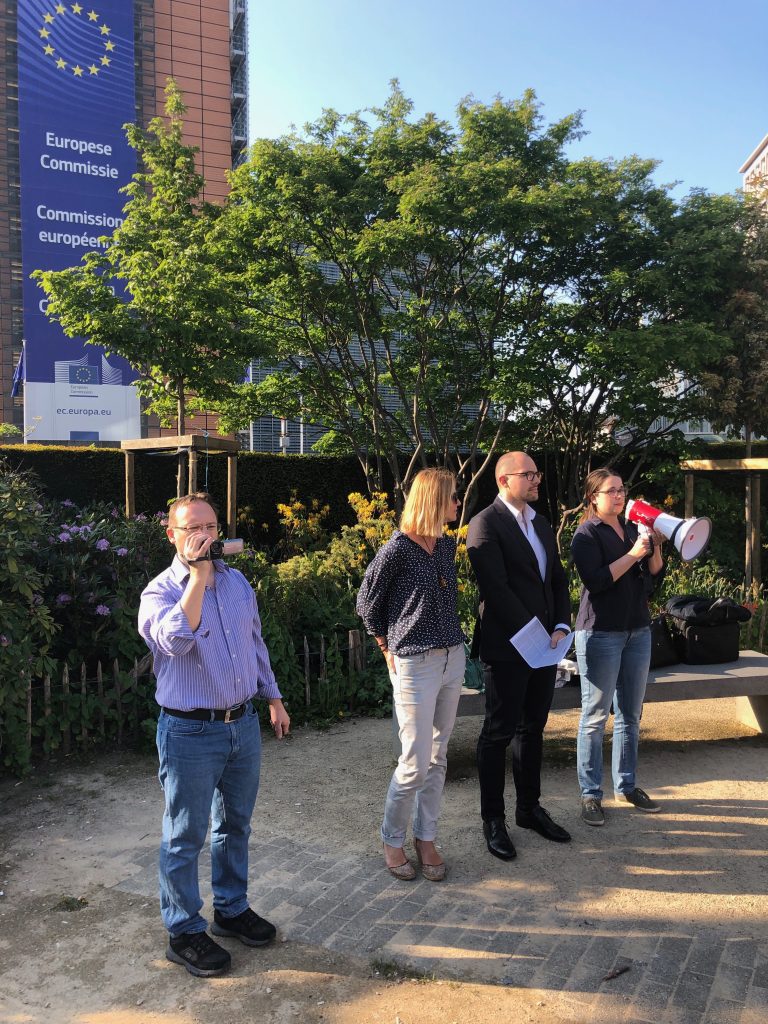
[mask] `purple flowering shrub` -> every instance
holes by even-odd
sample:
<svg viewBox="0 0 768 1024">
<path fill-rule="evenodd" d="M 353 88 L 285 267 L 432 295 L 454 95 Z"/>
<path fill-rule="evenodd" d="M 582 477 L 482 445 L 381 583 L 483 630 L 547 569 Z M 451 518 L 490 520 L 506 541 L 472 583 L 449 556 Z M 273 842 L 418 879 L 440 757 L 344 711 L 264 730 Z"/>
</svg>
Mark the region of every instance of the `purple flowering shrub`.
<svg viewBox="0 0 768 1024">
<path fill-rule="evenodd" d="M 49 575 L 44 597 L 59 628 L 54 647 L 55 657 L 75 667 L 85 660 L 90 671 L 100 659 L 106 669 L 114 657 L 125 663 L 144 656 L 146 648 L 136 630 L 140 594 L 147 582 L 169 563 L 171 552 L 165 533 L 162 515 L 151 517 L 142 515 L 127 519 L 118 507 L 100 504 L 79 508 L 71 502 L 50 504 L 50 517 L 43 556 Z"/>
<path fill-rule="evenodd" d="M 40 551 L 49 528 L 48 515 L 41 503 L 40 495 L 28 475 L 14 471 L 0 461 L 0 764 L 24 766 L 28 755 L 23 739 L 26 728 L 26 694 L 30 678 L 39 676 L 52 669 L 52 646 L 56 630 L 53 614 L 44 597 L 48 582 L 45 566 L 40 564 Z"/>
</svg>

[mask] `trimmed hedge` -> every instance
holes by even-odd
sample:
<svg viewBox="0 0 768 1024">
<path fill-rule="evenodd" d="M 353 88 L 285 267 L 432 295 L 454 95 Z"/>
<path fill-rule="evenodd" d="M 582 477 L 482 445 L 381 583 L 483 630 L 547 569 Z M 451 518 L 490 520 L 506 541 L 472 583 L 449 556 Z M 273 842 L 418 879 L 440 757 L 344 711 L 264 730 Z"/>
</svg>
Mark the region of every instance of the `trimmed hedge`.
<svg viewBox="0 0 768 1024">
<path fill-rule="evenodd" d="M 251 525 L 257 536 L 248 539 L 273 542 L 279 535 L 276 504 L 289 502 L 293 490 L 303 502 L 314 498 L 331 509 L 326 525 L 331 532 L 355 521 L 347 499 L 349 492 L 366 490 L 364 475 L 356 458 L 314 455 L 287 455 L 241 452 L 238 456 L 237 496 L 240 519 Z M 123 451 L 115 449 L 27 444 L 0 446 L 0 455 L 12 469 L 29 470 L 34 473 L 45 496 L 52 500 L 70 500 L 81 506 L 102 501 L 124 508 L 125 492 Z M 140 453 L 136 457 L 135 487 L 137 512 L 152 514 L 165 509 L 176 493 L 176 455 Z M 198 455 L 198 486 L 209 491 L 224 510 L 226 499 L 227 458 L 224 454 L 212 453 L 207 460 L 204 454 Z"/>
</svg>

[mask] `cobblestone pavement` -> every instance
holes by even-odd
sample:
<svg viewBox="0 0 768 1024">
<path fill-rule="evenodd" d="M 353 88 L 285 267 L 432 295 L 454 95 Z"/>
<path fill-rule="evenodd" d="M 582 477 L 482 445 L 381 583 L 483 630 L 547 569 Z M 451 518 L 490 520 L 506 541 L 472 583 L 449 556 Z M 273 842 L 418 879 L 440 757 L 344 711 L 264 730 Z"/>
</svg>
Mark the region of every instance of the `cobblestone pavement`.
<svg viewBox="0 0 768 1024">
<path fill-rule="evenodd" d="M 437 976 L 536 990 L 555 1020 L 615 1024 L 763 1024 L 768 1018 L 768 958 L 748 927 L 735 928 L 733 921 L 706 928 L 676 926 L 673 920 L 657 920 L 643 915 L 641 900 L 626 920 L 587 918 L 575 903 L 547 907 L 541 896 L 514 882 L 506 865 L 497 866 L 478 843 L 479 866 L 474 874 L 457 867 L 440 886 L 422 879 L 412 883 L 396 882 L 382 869 L 379 857 L 354 853 L 341 855 L 324 845 L 311 845 L 280 837 L 252 844 L 251 874 L 255 908 L 278 923 L 284 938 L 323 946 L 333 951 L 401 965 Z M 156 894 L 156 853 L 146 850 L 135 860 L 135 872 L 116 888 L 153 898 Z M 205 856 L 201 861 L 201 878 L 208 874 Z"/>
</svg>

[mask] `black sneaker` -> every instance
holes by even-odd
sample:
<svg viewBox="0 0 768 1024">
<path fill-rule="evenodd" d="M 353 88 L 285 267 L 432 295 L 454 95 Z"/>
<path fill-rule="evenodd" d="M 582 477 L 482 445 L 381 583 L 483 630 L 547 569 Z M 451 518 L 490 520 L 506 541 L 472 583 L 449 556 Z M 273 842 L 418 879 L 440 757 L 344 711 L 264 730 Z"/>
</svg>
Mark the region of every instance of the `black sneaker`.
<svg viewBox="0 0 768 1024">
<path fill-rule="evenodd" d="M 640 788 L 637 787 L 628 793 L 616 794 L 616 798 L 619 802 L 625 801 L 631 804 L 638 809 L 650 813 L 660 812 L 661 808 L 659 804 L 650 798 L 648 794 Z"/>
<path fill-rule="evenodd" d="M 594 797 L 582 798 L 581 805 L 581 816 L 583 821 L 589 825 L 596 826 L 603 826 L 605 822 L 605 817 L 600 800 Z"/>
<path fill-rule="evenodd" d="M 206 977 L 217 976 L 227 971 L 232 963 L 229 952 L 217 944 L 204 932 L 186 933 L 170 938 L 166 954 L 167 959 L 185 967 L 187 971 L 196 976 Z"/>
<path fill-rule="evenodd" d="M 218 910 L 214 910 L 214 922 L 211 927 L 211 931 L 218 936 L 235 937 L 245 944 L 251 946 L 264 946 L 270 943 L 276 936 L 276 929 L 274 925 L 262 918 L 249 907 L 242 913 L 234 917 L 223 917 Z"/>
</svg>

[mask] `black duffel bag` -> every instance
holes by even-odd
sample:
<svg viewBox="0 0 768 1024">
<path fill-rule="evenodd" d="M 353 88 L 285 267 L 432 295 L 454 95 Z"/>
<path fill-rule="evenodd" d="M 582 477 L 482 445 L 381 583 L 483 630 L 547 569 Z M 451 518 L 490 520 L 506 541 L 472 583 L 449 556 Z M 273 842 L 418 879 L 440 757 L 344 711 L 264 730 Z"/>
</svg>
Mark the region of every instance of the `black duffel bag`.
<svg viewBox="0 0 768 1024">
<path fill-rule="evenodd" d="M 676 620 L 698 625 L 717 625 L 725 623 L 742 623 L 748 621 L 751 617 L 751 611 L 729 597 L 714 598 L 695 595 L 676 595 L 669 599 L 665 606 L 666 613 Z"/>
<path fill-rule="evenodd" d="M 672 632 L 668 624 L 666 614 L 661 614 L 652 618 L 650 623 L 651 637 L 651 653 L 650 670 L 680 663 L 680 659 Z"/>
<path fill-rule="evenodd" d="M 715 664 L 736 661 L 739 656 L 739 628 L 741 623 L 749 620 L 751 612 L 730 598 L 715 599 L 693 595 L 677 595 L 667 601 L 666 610 L 671 619 L 671 627 L 680 661 L 689 664 Z"/>
</svg>

